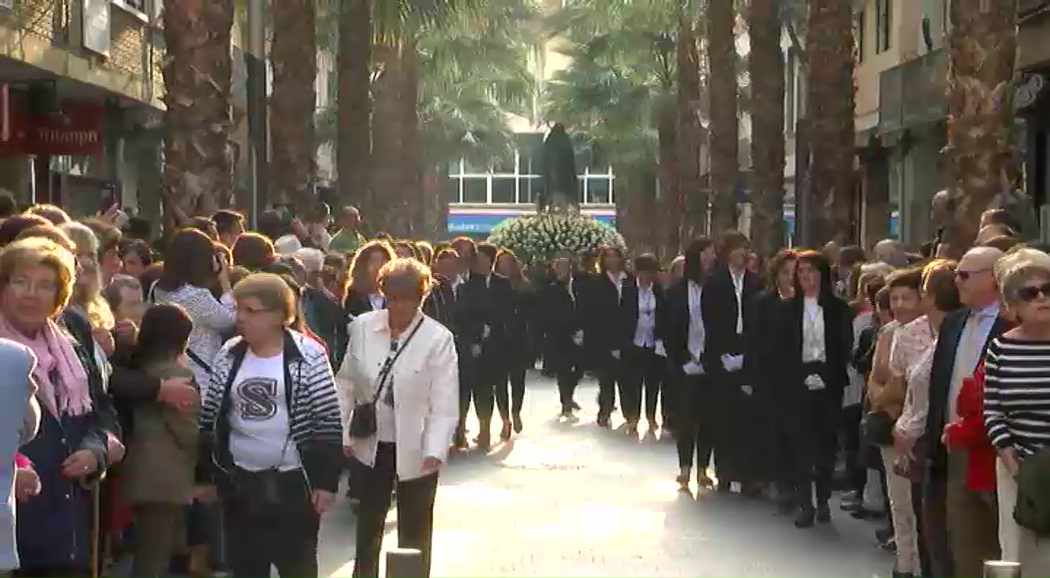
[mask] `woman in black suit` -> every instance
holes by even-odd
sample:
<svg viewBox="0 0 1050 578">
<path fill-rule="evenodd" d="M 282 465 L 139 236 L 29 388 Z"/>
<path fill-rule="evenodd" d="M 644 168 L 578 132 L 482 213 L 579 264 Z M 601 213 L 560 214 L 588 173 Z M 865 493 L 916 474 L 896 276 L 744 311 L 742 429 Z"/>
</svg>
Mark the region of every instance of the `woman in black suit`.
<svg viewBox="0 0 1050 578">
<path fill-rule="evenodd" d="M 759 439 L 754 457 L 760 469 L 755 472 L 761 481 L 776 485 L 778 505 L 783 513 L 788 513 L 793 509 L 795 501 L 792 468 L 786 441 L 787 434 L 785 416 L 778 410 L 782 376 L 775 362 L 778 350 L 782 345 L 781 337 L 772 329 L 778 325 L 778 319 L 794 295 L 795 271 L 797 264 L 797 253 L 790 249 L 782 249 L 769 261 L 767 289 L 754 297 L 752 324 L 747 327 L 749 353 L 745 360 L 745 371 L 755 390 L 755 399 L 759 416 Z"/>
<path fill-rule="evenodd" d="M 609 428 L 611 415 L 616 403 L 616 390 L 618 385 L 622 388 L 623 349 L 629 342 L 630 321 L 625 314 L 623 305 L 624 289 L 634 284 L 634 278 L 625 271 L 625 256 L 620 248 L 611 246 L 601 248 L 599 256 L 599 272 L 589 284 L 585 299 L 586 313 L 585 344 L 590 353 L 594 369 L 598 376 L 599 385 L 598 406 L 598 427 Z"/>
<path fill-rule="evenodd" d="M 707 352 L 706 324 L 703 316 L 702 301 L 707 274 L 714 265 L 716 257 L 714 245 L 710 239 L 702 238 L 693 241 L 686 250 L 684 277 L 668 291 L 667 304 L 665 347 L 668 359 L 668 379 L 674 382 L 672 402 L 677 409 L 674 415 L 676 440 L 680 471 L 677 480 L 681 491 L 688 492 L 695 457 L 698 486 L 709 487 L 713 483 L 707 472 L 712 450 L 710 414 L 713 407 L 706 402 L 705 387 L 708 383 L 706 368 L 712 365 Z"/>
<path fill-rule="evenodd" d="M 663 340 L 663 324 L 661 314 L 665 308 L 663 289 L 655 282 L 659 269 L 659 262 L 654 255 L 644 254 L 634 259 L 634 271 L 636 283 L 626 286 L 623 293 L 624 316 L 630 320 L 627 343 L 623 350 L 624 367 L 621 394 L 621 402 L 630 433 L 636 433 L 641 416 L 644 389 L 644 407 L 649 433 L 654 435 L 659 427 L 656 416 L 660 388 L 663 380 L 666 352 Z"/>
<path fill-rule="evenodd" d="M 712 361 L 706 368 L 709 381 L 706 403 L 715 407 L 712 413 L 715 457 L 719 491 L 730 491 L 732 482 L 740 482 L 742 495 L 753 496 L 760 492 L 756 470 L 757 461 L 754 455 L 759 425 L 754 399 L 754 387 L 745 376 L 744 365 L 748 353 L 746 331 L 755 320 L 753 300 L 760 290 L 760 281 L 757 275 L 746 268 L 751 249 L 747 237 L 737 231 L 726 231 L 719 241 L 720 266 L 713 272 L 704 289 L 702 306 L 707 335 L 707 355 Z"/>
<path fill-rule="evenodd" d="M 820 252 L 806 251 L 799 254 L 794 295 L 779 319 L 775 319 L 769 330 L 780 338 L 780 344 L 771 363 L 780 370 L 783 403 L 779 405 L 786 421 L 798 512 L 795 525 L 800 528 L 811 527 L 815 522 L 828 523 L 831 517 L 829 506 L 837 441 L 837 428 L 844 388 L 848 382 L 847 366 L 852 348 L 852 316 L 848 305 L 834 294 L 830 263 Z"/>
<path fill-rule="evenodd" d="M 583 374 L 584 360 L 583 346 L 584 342 L 583 319 L 580 308 L 578 277 L 574 276 L 572 258 L 563 255 L 552 263 L 553 280 L 540 293 L 538 314 L 541 321 L 544 340 L 549 347 L 544 364 L 554 372 L 559 390 L 562 418 L 572 418 L 574 410 L 578 408 L 573 398 L 575 390 Z"/>
<path fill-rule="evenodd" d="M 536 293 L 529 279 L 524 275 L 523 266 L 514 253 L 508 249 L 501 249 L 496 256 L 495 272 L 510 281 L 512 293 L 511 309 L 507 323 L 507 333 L 506 337 L 507 349 L 508 378 L 510 387 L 511 416 L 515 433 L 520 433 L 522 429 L 521 411 L 524 401 L 526 370 L 534 364 L 536 358 L 532 336 L 536 301 Z M 497 384 L 503 391 L 496 399 L 507 400 L 507 383 Z"/>
<path fill-rule="evenodd" d="M 390 245 L 386 241 L 374 240 L 361 247 L 355 254 L 351 262 L 343 306 L 343 310 L 346 318 L 344 325 L 360 315 L 385 308 L 385 299 L 379 291 L 377 284 L 378 273 L 382 266 L 394 259 L 395 255 Z M 360 491 L 359 482 L 364 474 L 361 470 L 362 466 L 358 460 L 349 459 L 350 474 L 347 494 L 353 507 L 357 507 L 360 502 Z"/>
</svg>

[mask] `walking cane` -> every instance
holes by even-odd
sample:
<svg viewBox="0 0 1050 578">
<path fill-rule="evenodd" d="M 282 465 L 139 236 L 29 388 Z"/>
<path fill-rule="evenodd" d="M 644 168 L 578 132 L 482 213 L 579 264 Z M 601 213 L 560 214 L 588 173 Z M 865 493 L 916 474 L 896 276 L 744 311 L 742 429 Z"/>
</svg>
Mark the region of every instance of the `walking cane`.
<svg viewBox="0 0 1050 578">
<path fill-rule="evenodd" d="M 90 541 L 90 550 L 91 578 L 99 578 L 101 574 L 100 547 L 100 537 L 101 529 L 100 525 L 101 495 L 100 488 L 101 484 L 97 482 L 90 486 L 92 501 L 92 523 Z"/>
</svg>

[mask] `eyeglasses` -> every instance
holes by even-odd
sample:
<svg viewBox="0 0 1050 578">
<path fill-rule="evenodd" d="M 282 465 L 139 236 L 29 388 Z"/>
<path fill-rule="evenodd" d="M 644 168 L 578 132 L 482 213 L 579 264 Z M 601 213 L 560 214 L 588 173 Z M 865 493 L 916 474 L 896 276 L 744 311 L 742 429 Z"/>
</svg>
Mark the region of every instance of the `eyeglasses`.
<svg viewBox="0 0 1050 578">
<path fill-rule="evenodd" d="M 972 277 L 978 274 L 987 272 L 992 270 L 988 268 L 983 269 L 979 269 L 970 271 L 961 270 L 957 270 L 956 273 L 957 278 L 963 281 L 967 281 Z"/>
<path fill-rule="evenodd" d="M 1050 297 L 1050 282 L 1047 282 L 1037 285 L 1024 286 L 1017 291 L 1018 298 L 1025 302 L 1032 302 L 1036 300 L 1041 296 Z"/>
</svg>

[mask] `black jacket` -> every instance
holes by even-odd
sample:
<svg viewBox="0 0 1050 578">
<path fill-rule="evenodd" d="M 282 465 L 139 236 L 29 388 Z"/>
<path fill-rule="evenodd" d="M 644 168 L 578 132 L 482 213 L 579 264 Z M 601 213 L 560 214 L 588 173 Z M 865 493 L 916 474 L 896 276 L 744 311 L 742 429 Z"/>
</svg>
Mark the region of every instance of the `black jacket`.
<svg viewBox="0 0 1050 578">
<path fill-rule="evenodd" d="M 460 286 L 455 318 L 455 323 L 464 346 L 482 345 L 486 350 L 499 353 L 506 346 L 509 329 L 509 325 L 514 307 L 513 292 L 508 279 L 496 274 L 490 274 L 486 285 L 486 275 L 472 275 Z M 489 335 L 485 337 L 485 326 L 489 327 Z"/>
<path fill-rule="evenodd" d="M 784 395 L 785 399 L 794 400 L 807 391 L 804 381 L 807 376 L 802 362 L 804 313 L 804 298 L 797 296 L 785 304 L 785 308 L 768 330 L 775 335 L 779 343 L 776 352 L 769 360 L 781 375 L 782 387 L 778 387 L 778 393 Z M 830 294 L 826 294 L 820 298 L 820 304 L 823 309 L 826 356 L 826 371 L 822 376 L 830 394 L 839 399 L 849 382 L 847 368 L 851 357 L 853 336 L 852 327 L 852 312 L 846 302 Z"/>
<path fill-rule="evenodd" d="M 624 305 L 632 287 L 636 287 L 636 281 L 632 275 L 625 275 L 618 289 L 609 276 L 604 273 L 596 273 L 584 284 L 583 302 L 585 310 L 585 345 L 596 361 L 616 350 L 620 350 L 630 342 L 629 334 L 633 326 L 631 314 Z"/>
<path fill-rule="evenodd" d="M 639 314 L 639 291 L 637 282 L 633 282 L 624 287 L 621 303 L 625 325 L 622 337 L 624 340 L 623 347 L 631 346 L 638 328 Z M 663 288 L 654 282 L 652 288 L 656 302 L 654 340 L 660 341 L 665 339 L 666 327 L 667 303 Z"/>
<path fill-rule="evenodd" d="M 744 272 L 741 303 L 742 309 L 743 330 L 737 334 L 738 308 L 735 285 L 728 268 L 723 268 L 713 273 L 705 285 L 702 297 L 702 309 L 706 332 L 706 344 L 708 357 L 713 360 L 713 366 L 705 368 L 712 373 L 720 373 L 724 370 L 720 359 L 724 355 L 745 354 L 746 363 L 746 337 L 749 326 L 755 322 L 754 299 L 760 290 L 760 281 L 757 275 L 749 271 Z"/>
</svg>

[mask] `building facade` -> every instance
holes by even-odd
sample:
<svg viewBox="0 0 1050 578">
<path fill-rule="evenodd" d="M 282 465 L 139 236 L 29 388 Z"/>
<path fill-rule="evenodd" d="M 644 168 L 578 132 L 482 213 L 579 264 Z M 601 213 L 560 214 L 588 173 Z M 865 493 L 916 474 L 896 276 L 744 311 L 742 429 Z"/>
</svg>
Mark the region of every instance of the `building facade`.
<svg viewBox="0 0 1050 578">
<path fill-rule="evenodd" d="M 163 82 L 161 67 L 165 55 L 159 19 L 160 0 L 0 0 L 0 186 L 13 192 L 21 202 L 58 202 L 75 214 L 91 214 L 116 201 L 125 206 L 139 206 L 140 200 L 157 199 L 159 193 Z"/>
</svg>

